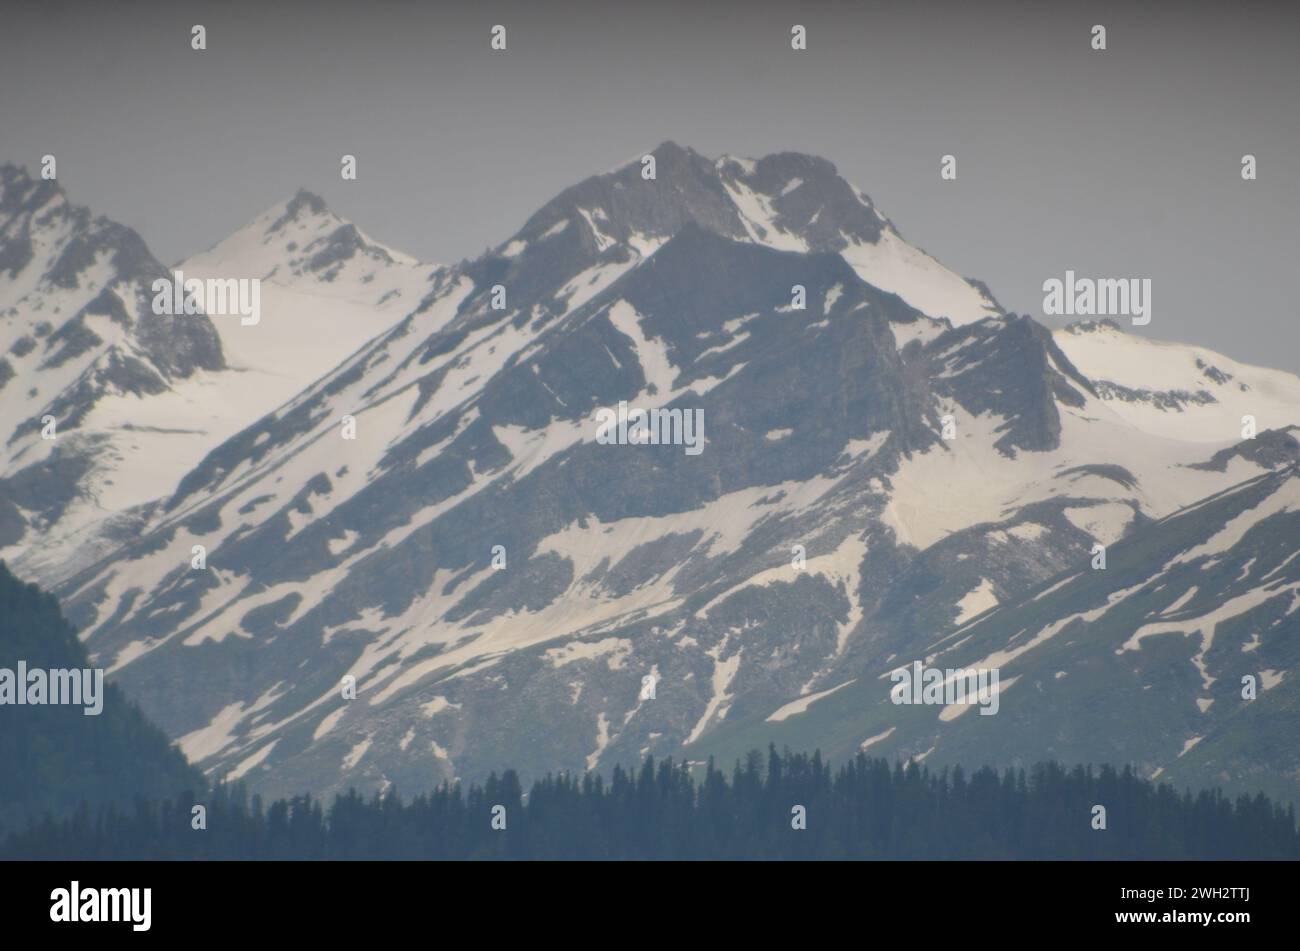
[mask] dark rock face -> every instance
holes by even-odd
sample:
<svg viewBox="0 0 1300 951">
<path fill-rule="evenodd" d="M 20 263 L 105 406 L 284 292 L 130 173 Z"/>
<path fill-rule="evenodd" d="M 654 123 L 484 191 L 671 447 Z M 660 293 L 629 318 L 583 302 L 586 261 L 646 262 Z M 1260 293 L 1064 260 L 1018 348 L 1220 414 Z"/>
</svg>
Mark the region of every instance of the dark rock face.
<svg viewBox="0 0 1300 951">
<path fill-rule="evenodd" d="M 995 448 L 1010 456 L 1016 449 L 1041 451 L 1059 446 L 1060 418 L 1056 402 L 1075 407 L 1084 405 L 1084 393 L 1095 394 L 1091 383 L 1082 377 L 1052 341 L 1049 333 L 1029 318 L 1012 315 L 1004 319 L 984 321 L 951 330 L 930 343 L 925 350 L 938 391 L 951 396 L 974 414 L 991 412 L 1006 419 Z"/>
<path fill-rule="evenodd" d="M 1300 427 L 1292 426 L 1283 429 L 1267 430 L 1259 433 L 1252 439 L 1244 440 L 1236 445 L 1215 453 L 1211 458 L 1203 462 L 1191 464 L 1190 468 L 1224 472 L 1231 461 L 1238 458 L 1247 460 L 1265 468 L 1275 469 L 1300 462 L 1300 441 L 1296 435 Z"/>
<path fill-rule="evenodd" d="M 822 158 L 797 153 L 779 153 L 756 161 L 751 172 L 732 160 L 723 167 L 724 180 L 741 184 L 761 194 L 774 196 L 770 202 L 776 213 L 775 221 L 783 229 L 804 237 L 812 250 L 837 252 L 843 249 L 849 240 L 855 239 L 873 244 L 880 238 L 884 222 L 871 205 L 840 177 L 834 165 Z"/>
<path fill-rule="evenodd" d="M 304 189 L 299 189 L 293 198 L 287 203 L 284 214 L 270 226 L 269 231 L 273 232 L 282 231 L 287 224 L 305 214 L 323 214 L 326 210 L 326 204 L 321 197 Z"/>
</svg>

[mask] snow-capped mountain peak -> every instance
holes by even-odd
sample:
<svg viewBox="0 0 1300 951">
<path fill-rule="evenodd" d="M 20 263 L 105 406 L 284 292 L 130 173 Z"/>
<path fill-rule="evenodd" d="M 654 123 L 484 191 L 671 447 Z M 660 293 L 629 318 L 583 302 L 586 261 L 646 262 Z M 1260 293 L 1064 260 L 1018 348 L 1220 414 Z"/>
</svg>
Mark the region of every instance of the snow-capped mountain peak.
<svg viewBox="0 0 1300 951">
<path fill-rule="evenodd" d="M 422 266 L 415 258 L 374 241 L 353 224 L 332 211 L 321 197 L 302 188 L 292 198 L 268 208 L 251 222 L 211 248 L 184 261 L 180 266 L 207 271 L 222 270 L 232 276 L 248 276 L 288 284 L 305 280 L 327 283 L 350 280 L 359 283 L 373 283 L 389 268 L 418 268 Z"/>
<path fill-rule="evenodd" d="M 292 385 L 277 386 L 265 395 L 267 412 L 306 384 L 329 371 L 366 342 L 415 309 L 430 291 L 432 278 L 440 269 L 372 240 L 353 223 L 334 213 L 321 197 L 301 188 L 293 197 L 270 207 L 246 225 L 213 247 L 180 263 L 176 268 L 189 277 L 218 279 L 255 278 L 261 282 L 262 318 L 255 327 L 229 321 L 217 324 L 233 365 L 283 379 L 285 366 L 293 366 Z"/>
<path fill-rule="evenodd" d="M 297 393 L 418 305 L 437 269 L 375 243 L 305 190 L 272 208 L 215 247 L 170 269 L 163 266 L 133 230 L 70 203 L 57 183 L 35 180 L 19 167 L 0 166 L 0 442 L 0 555 L 45 581 L 54 580 L 116 543 L 117 531 L 136 531 L 150 504 L 168 495 L 209 450 Z M 254 279 L 260 282 L 260 319 L 251 325 L 224 315 L 155 313 L 155 280 L 175 280 L 177 270 L 188 280 Z M 42 438 L 43 419 L 55 419 L 55 438 Z M 21 544 L 33 532 L 44 538 L 40 547 Z"/>
<path fill-rule="evenodd" d="M 530 252 L 547 252 L 539 260 L 549 260 L 568 234 L 591 255 L 645 258 L 689 222 L 729 238 L 798 253 L 839 253 L 865 281 L 900 298 L 931 320 L 959 326 L 1001 313 L 1001 309 L 980 284 L 961 277 L 904 240 L 863 191 L 845 181 L 831 162 L 815 156 L 786 151 L 754 160 L 727 155 L 714 160 L 670 141 L 645 154 L 655 157 L 653 180 L 642 157 L 567 189 L 531 217 L 517 235 L 497 249 L 502 257 L 515 259 Z"/>
</svg>

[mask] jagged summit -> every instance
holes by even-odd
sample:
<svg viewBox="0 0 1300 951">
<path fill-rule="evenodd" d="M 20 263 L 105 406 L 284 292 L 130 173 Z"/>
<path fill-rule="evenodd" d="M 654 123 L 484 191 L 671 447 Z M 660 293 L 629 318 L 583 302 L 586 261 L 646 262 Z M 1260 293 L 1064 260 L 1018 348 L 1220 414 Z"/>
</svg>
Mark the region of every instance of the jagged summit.
<svg viewBox="0 0 1300 951">
<path fill-rule="evenodd" d="M 302 187 L 293 196 L 268 208 L 243 227 L 216 245 L 184 262 L 186 267 L 287 282 L 302 279 L 328 283 L 352 279 L 374 282 L 378 272 L 391 267 L 405 269 L 422 266 L 416 259 L 373 240 L 351 222 L 334 212 L 322 197 Z"/>
<path fill-rule="evenodd" d="M 268 233 L 282 230 L 288 223 L 298 220 L 300 215 L 322 215 L 328 212 L 325 200 L 318 195 L 300 187 L 293 197 L 283 204 L 283 212 L 267 229 Z"/>
<path fill-rule="evenodd" d="M 56 182 L 34 179 L 24 170 L 9 164 L 0 169 L 0 448 L 0 551 L 64 564 L 92 553 L 91 543 L 60 553 L 55 542 L 65 528 L 150 500 L 157 489 L 145 473 L 167 468 L 135 452 L 140 440 L 122 434 L 123 417 L 145 401 L 162 398 L 227 369 L 226 353 L 208 315 L 157 313 L 152 306 L 154 281 L 169 274 L 134 230 L 69 202 Z M 135 479 L 113 477 L 123 458 L 136 457 Z M 48 421 L 54 420 L 54 438 L 48 438 Z M 26 549 L 9 548 L 27 540 Z"/>
<path fill-rule="evenodd" d="M 11 163 L 2 163 L 0 167 L 0 214 L 9 215 L 24 210 L 33 210 L 45 206 L 52 198 L 63 195 L 63 190 L 56 181 L 34 178 L 25 167 Z"/>
<path fill-rule="evenodd" d="M 726 236 L 800 250 L 839 250 L 854 238 L 874 242 L 884 222 L 865 195 L 840 178 L 834 165 L 826 159 L 797 152 L 783 152 L 756 159 L 727 155 L 714 159 L 668 140 L 646 154 L 655 157 L 655 188 L 644 178 L 642 156 L 635 157 L 610 172 L 592 176 L 562 192 L 528 221 L 518 237 L 553 226 L 562 214 L 576 208 L 596 215 L 610 229 L 599 236 L 625 241 L 633 234 L 648 239 L 667 237 L 687 219 Z M 625 193 L 641 184 L 641 195 Z M 820 222 L 818 211 L 831 216 Z"/>
<path fill-rule="evenodd" d="M 102 278 L 116 282 L 148 282 L 167 273 L 134 229 L 101 215 L 94 215 L 88 208 L 71 203 L 59 182 L 31 176 L 23 166 L 8 164 L 0 166 L 0 278 L 7 276 L 14 281 L 9 294 L 37 292 L 43 287 L 70 290 L 86 285 L 103 286 Z M 88 272 L 106 262 L 108 269 L 93 277 Z M 18 282 L 19 271 L 26 271 L 26 281 Z M 40 269 L 39 275 L 29 265 Z"/>
<path fill-rule="evenodd" d="M 713 159 L 668 140 L 654 149 L 654 179 L 649 179 L 641 156 L 566 189 L 530 217 L 519 232 L 496 248 L 493 255 L 511 261 L 506 277 L 536 288 L 553 270 L 556 259 L 579 256 L 591 267 L 602 261 L 625 263 L 649 257 L 689 221 L 729 239 L 800 253 L 829 252 L 840 254 L 869 284 L 896 294 L 928 317 L 963 324 L 1001 313 L 1001 309 L 977 283 L 965 280 L 905 241 L 863 191 L 846 182 L 827 159 L 795 152 L 780 152 L 756 160 L 728 155 Z"/>
<path fill-rule="evenodd" d="M 184 319 L 152 312 L 152 282 L 168 273 L 135 230 L 70 202 L 57 182 L 35 178 L 11 163 L 0 168 L 0 343 L 0 389 L 5 378 L 50 370 L 28 388 L 28 405 L 16 398 L 5 400 L 0 425 L 6 436 L 26 426 L 20 417 L 38 409 L 73 425 L 106 389 L 131 393 L 156 392 L 201 370 L 217 370 L 224 366 L 220 343 L 210 322 L 201 314 Z"/>
</svg>

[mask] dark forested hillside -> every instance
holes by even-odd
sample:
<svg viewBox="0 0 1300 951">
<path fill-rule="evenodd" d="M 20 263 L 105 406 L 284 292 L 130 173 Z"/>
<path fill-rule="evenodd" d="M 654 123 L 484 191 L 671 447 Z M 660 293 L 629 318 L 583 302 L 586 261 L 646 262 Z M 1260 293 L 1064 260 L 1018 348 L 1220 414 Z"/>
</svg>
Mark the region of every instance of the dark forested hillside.
<svg viewBox="0 0 1300 951">
<path fill-rule="evenodd" d="M 1111 768 L 1067 770 L 1054 763 L 1000 775 L 986 768 L 967 776 L 959 768 L 936 774 L 914 764 L 905 766 L 860 755 L 834 772 L 818 755 L 778 754 L 772 749 L 765 765 L 756 751 L 728 777 L 711 765 L 701 769 L 648 759 L 637 772 L 615 768 L 608 783 L 597 775 L 549 777 L 534 784 L 526 797 L 513 771 L 466 789 L 448 784 L 404 803 L 393 790 L 367 800 L 354 792 L 336 797 L 329 807 L 306 795 L 266 806 L 237 787 L 218 787 L 207 801 L 206 829 L 194 829 L 191 801 L 139 802 L 131 809 L 83 810 L 58 824 L 49 822 L 9 839 L 0 849 L 5 858 L 150 859 L 622 859 L 787 858 L 876 859 L 1279 859 L 1300 857 L 1294 813 L 1260 796 L 1231 801 L 1217 793 L 1183 794 Z M 1098 807 L 1105 808 L 1105 829 L 1097 828 Z"/>
<path fill-rule="evenodd" d="M 204 788 L 204 780 L 161 731 L 151 724 L 115 687 L 105 684 L 101 713 L 88 717 L 79 705 L 0 705 L 0 836 L 48 813 L 62 817 L 83 801 L 91 805 L 131 802 L 137 796 L 156 798 Z M 0 670 L 16 672 L 21 661 L 28 670 L 88 669 L 91 665 L 73 627 L 62 617 L 56 600 L 33 585 L 18 581 L 0 561 Z"/>
</svg>

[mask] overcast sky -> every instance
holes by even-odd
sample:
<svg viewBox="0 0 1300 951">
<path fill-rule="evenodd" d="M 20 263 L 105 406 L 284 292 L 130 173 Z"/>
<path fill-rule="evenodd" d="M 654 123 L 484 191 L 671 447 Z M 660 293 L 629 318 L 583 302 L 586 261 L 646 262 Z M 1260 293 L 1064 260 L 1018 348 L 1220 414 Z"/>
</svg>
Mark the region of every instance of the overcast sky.
<svg viewBox="0 0 1300 951">
<path fill-rule="evenodd" d="M 1042 318 L 1042 282 L 1072 269 L 1081 275 L 1152 279 L 1152 336 L 1197 342 L 1245 360 L 1300 371 L 1297 290 L 1300 213 L 1300 3 L 879 1 L 851 3 L 392 3 L 114 3 L 8 2 L 0 13 L 0 159 L 36 169 L 44 153 L 56 154 L 60 181 L 74 201 L 130 225 L 169 263 L 210 246 L 301 185 L 317 192 L 376 239 L 428 260 L 455 261 L 503 241 L 558 190 L 671 139 L 709 155 L 803 151 L 828 157 L 907 237 L 962 274 L 984 279 L 1006 307 Z M 957 156 L 958 181 L 942 182 L 938 163 L 945 152 Z M 358 181 L 339 179 L 342 154 L 358 155 Z M 1258 156 L 1259 180 L 1241 181 L 1242 154 Z M 507 26 L 507 51 L 489 51 L 489 29 Z M 790 26 L 807 26 L 808 50 L 790 50 Z M 189 49 L 193 23 L 207 26 L 207 51 Z M 1093 23 L 1107 25 L 1107 51 L 1089 48 Z"/>
</svg>

